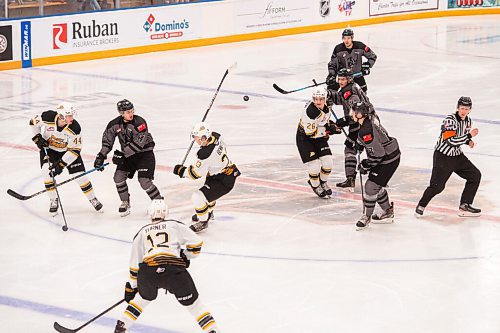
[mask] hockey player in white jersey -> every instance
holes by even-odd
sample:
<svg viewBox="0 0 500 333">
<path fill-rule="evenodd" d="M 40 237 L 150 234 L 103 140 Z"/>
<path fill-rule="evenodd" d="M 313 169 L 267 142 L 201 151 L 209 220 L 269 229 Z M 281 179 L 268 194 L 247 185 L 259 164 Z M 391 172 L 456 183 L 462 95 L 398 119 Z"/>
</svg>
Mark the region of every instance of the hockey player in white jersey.
<svg viewBox="0 0 500 333">
<path fill-rule="evenodd" d="M 332 154 L 328 142 L 330 134 L 337 134 L 341 133 L 341 129 L 337 128 L 334 123 L 330 119 L 331 113 L 326 103 L 327 91 L 325 87 L 318 87 L 314 89 L 312 96 L 312 101 L 307 103 L 302 115 L 297 129 L 296 138 L 296 143 L 302 162 L 306 165 L 309 176 L 308 182 L 315 194 L 322 198 L 332 195 L 332 191 L 328 185 L 328 178 L 331 172 L 333 165 Z"/>
<path fill-rule="evenodd" d="M 127 333 L 149 303 L 157 298 L 158 291 L 161 287 L 175 296 L 180 304 L 187 308 L 204 332 L 213 333 L 220 333 L 213 316 L 207 311 L 200 298 L 193 280 L 187 269 L 190 263 L 190 259 L 196 258 L 200 253 L 203 242 L 196 234 L 181 222 L 170 219 L 165 220 L 168 215 L 168 208 L 163 199 L 153 199 L 148 211 L 152 222 L 142 227 L 134 237 L 130 259 L 130 277 L 125 286 L 125 299 L 128 305 L 121 318 L 117 322 L 114 333 Z"/>
<path fill-rule="evenodd" d="M 79 174 L 85 172 L 85 167 L 81 155 L 82 142 L 80 125 L 74 118 L 76 113 L 76 109 L 72 104 L 66 103 L 62 103 L 57 106 L 56 111 L 49 110 L 36 115 L 29 121 L 34 135 L 32 139 L 40 150 L 40 162 L 45 185 L 50 201 L 50 205 L 49 212 L 56 215 L 59 207 L 59 204 L 55 189 L 55 182 L 54 178 L 61 173 L 66 168 L 70 174 Z M 84 194 L 96 210 L 102 212 L 102 205 L 96 197 L 92 185 L 87 176 L 82 176 L 76 180 Z"/>
<path fill-rule="evenodd" d="M 195 180 L 200 178 L 206 175 L 205 184 L 198 190 L 193 193 L 192 198 L 196 213 L 193 217 L 194 224 L 190 228 L 196 232 L 200 232 L 208 227 L 208 221 L 214 218 L 213 210 L 216 204 L 216 200 L 230 192 L 233 189 L 236 179 L 240 174 L 238 168 L 231 161 L 227 155 L 226 146 L 220 134 L 210 130 L 210 126 L 207 123 L 201 122 L 195 125 L 192 131 L 191 136 L 200 147 L 197 153 L 197 160 L 194 164 L 187 167 L 180 165 L 176 165 L 173 172 L 181 178 L 188 177 Z"/>
</svg>

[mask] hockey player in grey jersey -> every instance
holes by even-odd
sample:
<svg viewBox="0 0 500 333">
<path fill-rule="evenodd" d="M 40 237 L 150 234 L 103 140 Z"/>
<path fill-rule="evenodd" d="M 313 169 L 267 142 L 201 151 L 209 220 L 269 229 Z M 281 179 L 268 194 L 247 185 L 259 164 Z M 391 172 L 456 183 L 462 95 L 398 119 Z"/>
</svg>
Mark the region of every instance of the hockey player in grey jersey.
<svg viewBox="0 0 500 333">
<path fill-rule="evenodd" d="M 205 182 L 201 188 L 193 193 L 192 198 L 196 213 L 192 218 L 195 223 L 190 226 L 193 231 L 198 232 L 205 230 L 208 226 L 208 222 L 214 218 L 213 211 L 217 200 L 231 191 L 235 185 L 236 179 L 241 173 L 236 166 L 227 155 L 226 146 L 221 135 L 211 131 L 210 127 L 206 122 L 201 122 L 194 125 L 191 135 L 194 140 L 200 147 L 197 153 L 197 161 L 193 164 L 187 167 L 179 164 L 175 166 L 173 172 L 181 178 L 188 177 L 194 180 L 201 178 L 206 175 Z"/>
<path fill-rule="evenodd" d="M 375 114 L 374 108 L 366 94 L 353 80 L 353 75 L 351 70 L 343 68 L 337 73 L 337 79 L 340 86 L 340 90 L 328 90 L 329 99 L 328 104 L 342 105 L 344 113 L 343 117 L 338 119 L 336 123 L 336 127 L 344 127 L 348 126 L 348 136 L 344 142 L 345 170 L 346 180 L 336 184 L 337 187 L 344 188 L 352 192 L 354 191 L 357 164 L 356 153 L 362 150 L 362 146 L 356 144 L 360 123 L 354 122 L 350 115 L 351 106 L 359 102 L 363 102 L 368 108 L 370 114 Z"/>
<path fill-rule="evenodd" d="M 152 200 L 162 198 L 158 189 L 153 183 L 156 162 L 153 150 L 155 143 L 145 120 L 141 117 L 134 114 L 135 112 L 133 104 L 129 101 L 125 99 L 117 102 L 117 109 L 120 115 L 108 123 L 102 137 L 102 147 L 95 160 L 94 167 L 99 168 L 103 165 L 108 154 L 111 150 L 117 136 L 122 150 L 115 150 L 112 161 L 117 167 L 114 176 L 114 181 L 116 185 L 119 196 L 122 202 L 119 208 L 119 213 L 122 217 L 130 214 L 130 197 L 127 182 L 127 178 L 132 178 L 137 170 L 140 187 L 145 191 Z"/>
<path fill-rule="evenodd" d="M 361 42 L 353 40 L 354 36 L 353 30 L 348 28 L 343 31 L 342 36 L 342 42 L 335 47 L 328 65 L 328 74 L 326 81 L 329 89 L 338 90 L 340 85 L 336 81 L 336 77 L 339 71 L 343 68 L 350 69 L 354 73 L 358 73 L 362 74 L 353 79 L 366 93 L 367 89 L 366 81 L 364 77 L 370 74 L 370 70 L 374 65 L 377 59 L 376 54 L 367 46 Z M 367 61 L 363 63 L 363 56 Z"/>
<path fill-rule="evenodd" d="M 394 216 L 394 205 L 390 202 L 388 194 L 385 188 L 398 167 L 400 162 L 400 152 L 398 143 L 396 139 L 389 136 L 376 115 L 370 113 L 369 106 L 362 102 L 352 105 L 352 119 L 360 124 L 357 140 L 358 144 L 365 147 L 367 158 L 362 160 L 358 167 L 360 174 L 369 174 L 364 187 L 365 190 L 363 199 L 364 209 L 364 213 L 356 223 L 357 231 L 366 228 L 373 219 L 373 223 L 392 223 Z M 376 202 L 378 203 L 383 211 L 377 214 L 373 214 Z"/>
<path fill-rule="evenodd" d="M 50 201 L 50 205 L 49 212 L 56 216 L 59 207 L 59 203 L 55 189 L 55 177 L 60 174 L 66 168 L 71 175 L 85 172 L 85 167 L 81 155 L 82 144 L 81 127 L 75 118 L 76 114 L 76 109 L 72 104 L 66 103 L 60 103 L 55 110 L 49 110 L 36 115 L 30 119 L 30 123 L 34 136 L 32 139 L 40 150 L 40 162 L 45 185 Z M 96 211 L 102 212 L 102 205 L 96 197 L 94 191 L 92 184 L 87 176 L 82 176 L 76 180 L 84 194 L 90 202 Z"/>
<path fill-rule="evenodd" d="M 196 320 L 201 329 L 207 333 L 220 333 L 214 318 L 201 301 L 195 284 L 188 270 L 190 260 L 198 257 L 204 242 L 191 230 L 181 222 L 167 218 L 168 214 L 168 208 L 163 199 L 153 199 L 148 210 L 151 223 L 142 227 L 134 237 L 129 263 L 130 276 L 125 286 L 124 298 L 128 304 L 126 310 L 116 324 L 114 333 L 126 333 L 149 304 L 157 298 L 159 289 L 164 289 L 175 296 L 178 302 L 185 307 Z"/>
</svg>

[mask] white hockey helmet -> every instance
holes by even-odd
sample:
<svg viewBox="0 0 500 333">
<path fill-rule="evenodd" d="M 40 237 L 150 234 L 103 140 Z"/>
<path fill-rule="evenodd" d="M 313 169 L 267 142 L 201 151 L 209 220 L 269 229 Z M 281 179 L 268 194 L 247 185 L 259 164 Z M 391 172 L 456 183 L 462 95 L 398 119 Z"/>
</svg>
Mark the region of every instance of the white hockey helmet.
<svg viewBox="0 0 500 333">
<path fill-rule="evenodd" d="M 56 108 L 57 113 L 63 116 L 71 116 L 76 117 L 77 110 L 73 104 L 65 102 L 58 104 Z"/>
<path fill-rule="evenodd" d="M 208 139 L 211 136 L 212 132 L 210 129 L 210 125 L 204 122 L 200 122 L 195 124 L 191 132 L 191 137 L 193 138 L 196 136 L 200 137 L 200 138 L 204 136 Z"/>
<path fill-rule="evenodd" d="M 148 214 L 150 218 L 152 221 L 165 219 L 168 215 L 169 212 L 168 207 L 164 200 L 165 199 L 153 199 L 148 209 Z"/>
<path fill-rule="evenodd" d="M 315 87 L 312 93 L 312 98 L 321 98 L 326 99 L 327 95 L 327 88 L 324 86 L 318 86 L 316 87 Z"/>
</svg>

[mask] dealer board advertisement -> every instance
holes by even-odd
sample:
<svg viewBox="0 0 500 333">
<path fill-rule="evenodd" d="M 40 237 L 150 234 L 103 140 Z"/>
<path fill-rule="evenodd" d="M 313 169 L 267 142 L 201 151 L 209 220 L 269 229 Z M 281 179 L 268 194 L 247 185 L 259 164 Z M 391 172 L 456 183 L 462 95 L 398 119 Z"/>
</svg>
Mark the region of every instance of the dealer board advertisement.
<svg viewBox="0 0 500 333">
<path fill-rule="evenodd" d="M 375 16 L 388 14 L 392 14 L 412 12 L 418 11 L 429 10 L 434 10 L 438 9 L 439 5 L 439 0 L 369 0 L 369 16 Z"/>
<path fill-rule="evenodd" d="M 500 0 L 448 0 L 448 8 L 481 8 L 496 7 L 500 7 Z"/>
<path fill-rule="evenodd" d="M 82 53 L 156 44 L 195 39 L 200 37 L 201 26 L 200 13 L 189 6 L 175 6 L 167 11 L 160 8 L 149 8 L 137 10 L 122 11 L 120 16 L 113 12 L 103 12 L 98 15 L 86 14 L 50 17 L 32 21 L 32 48 L 33 58 Z"/>
</svg>

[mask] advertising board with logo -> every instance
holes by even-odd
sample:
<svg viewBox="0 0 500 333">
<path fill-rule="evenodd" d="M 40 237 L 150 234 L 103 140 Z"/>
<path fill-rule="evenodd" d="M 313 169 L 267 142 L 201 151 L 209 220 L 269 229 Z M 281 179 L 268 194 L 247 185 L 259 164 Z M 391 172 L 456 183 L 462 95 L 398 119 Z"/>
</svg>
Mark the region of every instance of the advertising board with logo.
<svg viewBox="0 0 500 333">
<path fill-rule="evenodd" d="M 420 11 L 427 10 L 434 10 L 438 9 L 439 5 L 439 0 L 369 0 L 369 16 L 375 16 L 379 15 L 400 13 Z"/>
<path fill-rule="evenodd" d="M 10 25 L 6 25 L 4 26 L 0 26 L 0 61 L 8 61 L 13 60 L 12 34 L 12 26 Z"/>
<path fill-rule="evenodd" d="M 190 12 L 180 13 L 176 15 L 166 15 L 160 11 L 153 11 L 144 16 L 143 14 L 144 20 L 142 27 L 143 40 L 146 40 L 160 42 L 172 42 L 192 39 L 201 37 L 198 32 L 200 30 L 200 20 L 195 12 Z"/>
<path fill-rule="evenodd" d="M 319 0 L 319 13 L 322 20 L 316 20 L 313 24 L 332 23 L 345 21 L 349 21 L 355 19 L 360 19 L 366 17 L 368 10 L 367 6 L 361 1 L 357 0 Z"/>
<path fill-rule="evenodd" d="M 274 30 L 306 25 L 312 23 L 315 17 L 323 11 L 324 15 L 329 14 L 329 1 L 312 1 L 290 0 L 249 0 L 235 7 L 235 25 L 236 30 L 243 33 L 248 32 Z"/>
<path fill-rule="evenodd" d="M 22 21 L 21 24 L 21 56 L 22 66 L 23 68 L 30 67 L 32 66 L 31 49 L 31 22 L 29 21 Z"/>
<path fill-rule="evenodd" d="M 496 7 L 500 7 L 500 0 L 448 0 L 448 8 L 481 8 Z"/>
</svg>

